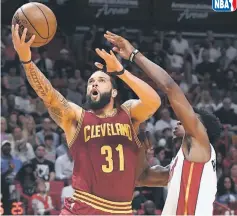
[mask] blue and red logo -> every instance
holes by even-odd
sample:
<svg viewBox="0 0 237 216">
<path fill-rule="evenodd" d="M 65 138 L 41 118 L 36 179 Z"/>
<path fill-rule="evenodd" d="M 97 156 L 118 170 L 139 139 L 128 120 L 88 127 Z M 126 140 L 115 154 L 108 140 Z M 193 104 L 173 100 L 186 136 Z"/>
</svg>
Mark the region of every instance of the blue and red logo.
<svg viewBox="0 0 237 216">
<path fill-rule="evenodd" d="M 237 0 L 212 0 L 212 9 L 217 12 L 234 12 L 237 8 Z"/>
</svg>

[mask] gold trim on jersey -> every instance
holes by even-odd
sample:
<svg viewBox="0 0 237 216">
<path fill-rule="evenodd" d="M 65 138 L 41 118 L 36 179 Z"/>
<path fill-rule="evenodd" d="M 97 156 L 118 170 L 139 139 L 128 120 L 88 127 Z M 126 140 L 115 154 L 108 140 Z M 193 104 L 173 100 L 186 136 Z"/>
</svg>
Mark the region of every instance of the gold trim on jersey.
<svg viewBox="0 0 237 216">
<path fill-rule="evenodd" d="M 187 215 L 188 211 L 188 206 L 189 194 L 191 182 L 193 171 L 194 166 L 194 162 L 191 162 L 190 168 L 189 171 L 188 181 L 185 194 L 185 198 L 184 211 L 184 215 Z"/>
<path fill-rule="evenodd" d="M 121 106 L 121 107 L 127 114 L 129 118 L 132 128 L 133 132 L 134 132 L 134 136 L 133 136 L 138 147 L 140 148 L 142 145 L 139 139 L 138 138 L 137 133 L 132 122 L 132 121 L 131 117 L 130 112 L 126 106 L 122 105 Z"/>
<path fill-rule="evenodd" d="M 92 207 L 101 211 L 110 213 L 119 214 L 128 214 L 132 213 L 131 201 L 129 202 L 118 202 L 110 201 L 94 195 L 88 193 L 83 191 L 77 190 L 76 189 L 73 195 L 73 199 L 84 203 Z"/>
<path fill-rule="evenodd" d="M 105 113 L 101 114 L 96 115 L 98 114 L 96 114 L 91 110 L 87 111 L 94 114 L 95 114 L 95 116 L 99 117 L 100 118 L 107 118 L 114 117 L 117 113 L 117 109 L 115 108 L 110 112 Z"/>
<path fill-rule="evenodd" d="M 80 118 L 79 118 L 77 123 L 78 123 L 75 133 L 71 141 L 68 143 L 68 147 L 71 148 L 71 147 L 75 141 L 80 131 L 84 117 L 85 113 L 85 111 L 83 108 L 82 111 Z"/>
</svg>

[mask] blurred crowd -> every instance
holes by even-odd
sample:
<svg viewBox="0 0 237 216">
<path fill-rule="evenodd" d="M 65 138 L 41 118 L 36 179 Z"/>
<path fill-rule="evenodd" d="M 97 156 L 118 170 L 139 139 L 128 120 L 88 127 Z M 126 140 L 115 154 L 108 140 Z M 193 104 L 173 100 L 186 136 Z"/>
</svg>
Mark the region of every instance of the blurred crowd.
<svg viewBox="0 0 237 216">
<path fill-rule="evenodd" d="M 22 67 L 12 45 L 10 28 L 6 26 L 2 28 L 1 53 L 1 139 L 1 196 L 4 214 L 12 214 L 12 202 L 21 203 L 22 214 L 46 215 L 58 213 L 62 206 L 64 197 L 72 195 L 73 191 L 71 184 L 73 161 L 66 146 L 65 134 L 50 118 L 44 105 L 30 86 L 26 78 Z M 141 30 L 129 31 L 122 27 L 114 31 L 127 38 L 143 53 L 156 63 L 166 69 L 180 86 L 193 106 L 214 112 L 219 118 L 223 126 L 223 133 L 217 143 L 213 143 L 217 156 L 217 162 L 216 166 L 218 181 L 218 189 L 215 205 L 215 214 L 223 214 L 227 211 L 237 210 L 237 38 L 231 37 L 216 38 L 212 31 L 208 31 L 204 37 L 196 36 L 186 37 L 180 32 L 172 34 L 155 30 L 145 33 Z M 94 49 L 99 48 L 111 49 L 111 45 L 103 39 L 103 31 L 94 26 L 86 30 L 68 37 L 59 33 L 47 47 L 32 49 L 32 59 L 53 85 L 57 89 L 69 100 L 83 107 L 85 99 L 87 80 L 95 70 L 94 61 L 101 61 L 96 55 Z M 146 153 L 150 165 L 158 165 L 167 166 L 180 148 L 181 139 L 173 136 L 173 131 L 176 125 L 177 120 L 166 97 L 139 68 L 118 57 L 129 71 L 146 81 L 157 90 L 162 99 L 162 105 L 155 115 L 146 122 L 146 128 L 150 131 L 153 148 Z M 166 198 L 167 188 L 135 188 L 133 204 L 134 214 L 144 214 L 149 215 L 160 214 Z M 118 80 L 119 91 L 121 102 L 137 96 L 128 87 Z"/>
</svg>

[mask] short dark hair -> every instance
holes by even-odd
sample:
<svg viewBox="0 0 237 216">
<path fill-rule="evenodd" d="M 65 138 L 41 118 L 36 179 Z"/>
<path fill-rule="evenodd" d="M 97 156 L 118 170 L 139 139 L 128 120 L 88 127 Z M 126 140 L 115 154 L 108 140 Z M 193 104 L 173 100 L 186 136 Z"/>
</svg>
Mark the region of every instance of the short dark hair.
<svg viewBox="0 0 237 216">
<path fill-rule="evenodd" d="M 39 147 L 47 148 L 46 147 L 44 144 L 39 144 L 41 145 L 36 145 L 34 149 L 35 152 Z"/>
<path fill-rule="evenodd" d="M 46 135 L 44 139 L 45 141 L 48 140 L 54 140 L 53 135 L 51 134 L 47 134 L 49 135 Z"/>
<path fill-rule="evenodd" d="M 199 115 L 204 126 L 206 128 L 208 137 L 211 144 L 215 144 L 215 142 L 219 139 L 223 128 L 221 123 L 219 119 L 212 113 L 207 111 L 208 110 L 194 108 L 194 112 L 198 114 L 200 114 Z"/>
</svg>

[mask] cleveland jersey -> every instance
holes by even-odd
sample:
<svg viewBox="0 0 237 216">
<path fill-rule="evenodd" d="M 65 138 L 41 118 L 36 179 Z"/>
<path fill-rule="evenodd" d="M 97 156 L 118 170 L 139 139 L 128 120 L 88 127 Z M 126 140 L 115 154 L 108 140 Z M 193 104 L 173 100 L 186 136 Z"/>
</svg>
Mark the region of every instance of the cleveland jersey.
<svg viewBox="0 0 237 216">
<path fill-rule="evenodd" d="M 136 166 L 138 158 L 138 151 L 141 144 L 138 139 L 134 130 L 128 110 L 125 107 L 121 106 L 113 117 L 102 118 L 97 116 L 93 113 L 88 111 L 83 111 L 81 119 L 79 122 L 75 138 L 70 148 L 70 151 L 74 160 L 74 167 L 72 180 L 72 184 L 75 191 L 73 198 L 102 211 L 110 213 L 124 214 L 128 214 L 132 212 L 131 207 L 131 202 L 135 185 L 136 175 Z"/>
<path fill-rule="evenodd" d="M 162 215 L 190 215 L 209 216 L 213 215 L 213 206 L 217 189 L 216 164 L 216 155 L 213 147 L 211 145 L 211 159 L 206 163 L 198 163 L 187 161 L 184 156 L 183 152 L 181 147 L 176 157 L 172 161 L 170 167 L 170 173 L 168 187 L 168 192 L 166 201 L 163 210 Z"/>
</svg>

